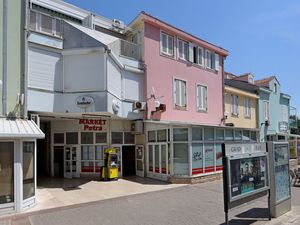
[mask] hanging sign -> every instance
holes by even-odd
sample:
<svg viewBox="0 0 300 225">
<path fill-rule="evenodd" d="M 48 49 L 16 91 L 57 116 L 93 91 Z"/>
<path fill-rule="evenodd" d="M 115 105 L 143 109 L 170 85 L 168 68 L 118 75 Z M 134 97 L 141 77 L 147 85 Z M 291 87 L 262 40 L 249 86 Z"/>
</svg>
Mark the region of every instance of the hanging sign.
<svg viewBox="0 0 300 225">
<path fill-rule="evenodd" d="M 94 104 L 94 98 L 90 96 L 80 96 L 78 97 L 77 97 L 76 101 L 76 105 L 81 108 L 86 108 Z"/>
</svg>

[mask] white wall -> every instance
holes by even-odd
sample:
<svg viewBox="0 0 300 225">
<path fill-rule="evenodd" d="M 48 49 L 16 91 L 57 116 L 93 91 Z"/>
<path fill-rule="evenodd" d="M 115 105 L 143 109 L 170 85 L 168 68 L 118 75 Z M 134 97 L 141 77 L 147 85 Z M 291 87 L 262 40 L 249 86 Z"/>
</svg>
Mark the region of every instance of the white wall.
<svg viewBox="0 0 300 225">
<path fill-rule="evenodd" d="M 144 83 L 144 75 L 142 74 L 136 74 L 128 71 L 124 71 L 123 73 L 124 79 L 124 98 L 128 100 L 133 100 L 138 101 L 136 100 L 142 101 L 144 100 L 143 91 Z"/>
<path fill-rule="evenodd" d="M 113 61 L 110 57 L 108 57 L 107 62 L 107 74 L 108 90 L 109 92 L 120 99 L 122 98 L 122 82 L 121 71 L 119 67 Z"/>
<path fill-rule="evenodd" d="M 54 91 L 62 91 L 62 68 L 61 55 L 59 51 L 52 50 L 47 48 L 38 48 L 33 46 L 29 46 L 28 55 L 28 87 L 36 88 L 45 90 Z"/>
<path fill-rule="evenodd" d="M 64 65 L 64 91 L 73 91 L 71 92 L 78 91 L 101 91 L 105 90 L 106 85 L 105 78 L 104 55 L 100 52 L 92 52 L 84 54 L 63 55 Z"/>
</svg>

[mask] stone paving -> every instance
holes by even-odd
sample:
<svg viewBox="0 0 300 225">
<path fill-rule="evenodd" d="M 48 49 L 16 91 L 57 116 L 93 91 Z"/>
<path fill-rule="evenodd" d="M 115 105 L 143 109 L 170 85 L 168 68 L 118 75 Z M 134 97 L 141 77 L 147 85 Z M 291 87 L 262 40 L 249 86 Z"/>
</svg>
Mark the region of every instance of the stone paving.
<svg viewBox="0 0 300 225">
<path fill-rule="evenodd" d="M 220 225 L 224 223 L 222 184 L 221 180 L 202 184 L 191 185 L 152 192 L 104 200 L 70 207 L 66 207 L 38 212 L 23 217 L 24 224 L 20 218 L 17 224 L 17 216 L 12 221 L 12 225 L 78 225 L 109 225 L 113 224 L 132 225 Z M 239 224 L 243 225 L 252 224 L 257 225 L 268 224 L 273 225 L 286 224 L 300 224 L 300 187 L 292 187 L 292 211 L 279 218 L 268 221 L 267 206 L 267 198 L 265 197 L 259 199 L 231 210 L 229 214 L 230 224 L 233 225 Z"/>
</svg>

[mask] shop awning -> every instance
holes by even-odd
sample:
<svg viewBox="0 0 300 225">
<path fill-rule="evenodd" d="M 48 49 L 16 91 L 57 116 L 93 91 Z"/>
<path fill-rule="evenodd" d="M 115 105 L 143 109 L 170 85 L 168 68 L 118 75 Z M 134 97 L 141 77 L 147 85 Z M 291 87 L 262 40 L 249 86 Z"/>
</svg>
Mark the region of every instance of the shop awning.
<svg viewBox="0 0 300 225">
<path fill-rule="evenodd" d="M 45 136 L 44 134 L 36 124 L 35 122 L 31 120 L 21 119 L 12 119 L 0 118 L 0 138 L 44 138 Z"/>
</svg>

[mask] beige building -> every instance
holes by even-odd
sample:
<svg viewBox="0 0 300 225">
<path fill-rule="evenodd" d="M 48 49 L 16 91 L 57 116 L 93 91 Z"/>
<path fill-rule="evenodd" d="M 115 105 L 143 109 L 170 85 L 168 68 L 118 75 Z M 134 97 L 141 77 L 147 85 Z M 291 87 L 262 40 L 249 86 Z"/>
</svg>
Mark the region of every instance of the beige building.
<svg viewBox="0 0 300 225">
<path fill-rule="evenodd" d="M 226 125 L 230 126 L 255 129 L 258 128 L 258 118 L 257 120 L 258 112 L 258 101 L 259 97 L 257 93 L 258 87 L 253 84 L 253 77 L 250 73 L 245 75 L 236 77 L 236 76 L 226 76 L 231 79 L 225 79 L 225 107 Z"/>
</svg>

